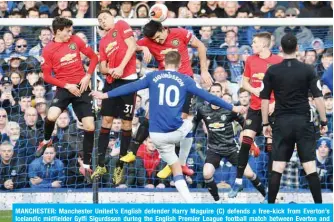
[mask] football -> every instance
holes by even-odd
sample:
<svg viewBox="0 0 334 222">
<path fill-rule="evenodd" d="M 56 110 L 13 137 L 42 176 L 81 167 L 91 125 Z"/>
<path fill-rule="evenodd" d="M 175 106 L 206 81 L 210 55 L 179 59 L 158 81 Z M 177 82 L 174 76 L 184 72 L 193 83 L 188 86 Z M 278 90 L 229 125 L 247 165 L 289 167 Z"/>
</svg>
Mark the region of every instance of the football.
<svg viewBox="0 0 334 222">
<path fill-rule="evenodd" d="M 162 22 L 167 19 L 168 9 L 166 5 L 159 3 L 157 4 L 156 4 L 151 7 L 149 12 L 150 18 L 151 19 L 157 22 Z"/>
</svg>

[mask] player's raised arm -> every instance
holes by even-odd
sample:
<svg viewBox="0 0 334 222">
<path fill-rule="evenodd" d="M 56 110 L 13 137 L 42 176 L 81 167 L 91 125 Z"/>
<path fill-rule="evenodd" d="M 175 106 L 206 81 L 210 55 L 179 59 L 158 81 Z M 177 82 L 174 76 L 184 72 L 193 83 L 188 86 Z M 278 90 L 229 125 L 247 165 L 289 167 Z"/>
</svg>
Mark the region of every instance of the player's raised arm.
<svg viewBox="0 0 334 222">
<path fill-rule="evenodd" d="M 211 85 L 213 81 L 213 80 L 209 72 L 208 73 L 207 60 L 207 54 L 206 56 L 207 49 L 203 43 L 195 36 L 193 35 L 191 38 L 190 43 L 192 47 L 197 48 L 198 52 L 198 56 L 200 61 L 200 64 L 201 76 L 205 83 Z"/>
<path fill-rule="evenodd" d="M 233 106 L 232 104 L 228 103 L 220 98 L 216 96 L 212 95 L 206 91 L 198 87 L 192 79 L 187 79 L 189 80 L 186 85 L 187 85 L 187 91 L 204 99 L 210 103 L 221 107 L 228 110 L 238 113 L 244 114 L 245 113 L 247 109 L 245 107 L 239 106 Z"/>
<path fill-rule="evenodd" d="M 147 64 L 151 61 L 152 57 L 152 55 L 149 50 L 148 47 L 144 46 L 141 46 L 137 44 L 136 46 L 136 50 L 138 53 L 138 51 L 143 53 L 143 59 L 146 64 Z"/>
<path fill-rule="evenodd" d="M 147 88 L 149 83 L 148 82 L 147 77 L 144 78 L 139 80 L 128 84 L 124 85 L 112 90 L 105 93 L 100 92 L 96 91 L 91 92 L 90 95 L 91 95 L 96 99 L 105 99 L 113 97 L 116 97 L 129 94 L 135 92 L 136 92 L 142 89 Z"/>
</svg>

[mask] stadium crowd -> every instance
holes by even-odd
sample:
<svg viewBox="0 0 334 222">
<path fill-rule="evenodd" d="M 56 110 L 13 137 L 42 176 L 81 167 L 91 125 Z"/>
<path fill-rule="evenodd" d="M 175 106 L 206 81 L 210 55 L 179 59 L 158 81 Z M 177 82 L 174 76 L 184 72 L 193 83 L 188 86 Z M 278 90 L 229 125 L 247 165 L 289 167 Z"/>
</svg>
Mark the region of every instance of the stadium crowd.
<svg viewBox="0 0 334 222">
<path fill-rule="evenodd" d="M 46 27 L 0 26 L 0 140 L 0 187 L 3 191 L 24 188 L 80 188 L 92 186 L 84 181 L 82 155 L 83 129 L 70 106 L 58 119 L 52 137 L 55 145 L 46 149 L 42 157 L 35 159 L 35 151 L 39 141 L 43 139 L 43 125 L 48 107 L 51 103 L 56 88 L 43 82 L 43 75 L 40 66 L 43 61 L 41 54 L 42 50 L 53 38 L 52 30 Z M 292 32 L 297 36 L 299 44 L 298 60 L 313 66 L 320 79 L 333 62 L 333 27 L 269 27 L 251 26 L 247 27 L 227 26 L 184 27 L 192 31 L 205 45 L 208 49 L 207 55 L 210 74 L 216 82 L 221 84 L 224 92 L 223 98 L 231 103 L 248 106 L 251 95 L 240 87 L 246 58 L 253 53 L 251 47 L 253 35 L 263 31 L 269 31 L 272 35 L 271 49 L 273 54 L 280 54 L 280 40 L 285 33 Z M 272 1 L 246 2 L 210 1 L 204 2 L 192 1 L 190 2 L 165 2 L 169 9 L 168 18 L 252 18 L 256 17 L 267 18 L 310 18 L 319 17 L 324 18 L 333 16 L 333 2 L 312 1 L 308 2 L 280 2 Z M 91 3 L 87 1 L 72 2 L 66 1 L 0 1 L 0 18 L 52 18 L 59 16 L 70 18 L 94 18 L 100 10 L 107 9 L 117 18 L 148 18 L 149 7 L 156 2 L 104 1 Z M 117 188 L 143 187 L 161 189 L 174 186 L 171 178 L 159 179 L 156 174 L 165 166 L 149 137 L 140 147 L 135 163 L 126 165 L 126 172 L 122 182 Z M 323 188 L 333 190 L 333 155 L 332 151 L 333 125 L 333 98 L 324 85 L 323 89 L 329 130 L 324 136 L 317 132 L 317 166 Z M 186 177 L 190 188 L 204 188 L 203 169 L 206 146 L 206 129 L 201 125 L 197 131 L 192 150 L 188 158 L 187 165 L 196 172 L 192 177 Z M 109 173 L 101 178 L 101 187 L 115 187 L 111 178 L 120 147 L 119 135 L 121 130 L 121 119 L 114 119 L 106 157 L 106 163 Z M 281 185 L 285 188 L 307 188 L 307 183 L 297 155 L 293 155 L 283 175 Z M 263 147 L 264 139 L 260 134 L 255 140 L 261 151 L 260 157 L 251 157 L 249 163 L 264 184 L 267 184 L 267 157 Z M 214 176 L 219 188 L 229 188 L 233 184 L 237 170 L 227 161 L 222 160 Z M 141 91 L 137 94 L 134 118 L 132 122 L 133 137 L 145 116 L 149 100 L 148 91 Z M 139 54 L 137 60 L 136 71 L 139 77 L 158 69 L 155 60 L 146 65 Z M 75 34 L 88 44 L 94 45 L 91 28 L 83 27 L 75 27 Z M 190 47 L 188 51 L 194 72 L 199 73 L 198 53 Z M 141 29 L 134 26 L 134 34 L 137 40 L 142 37 Z M 103 88 L 104 77 L 98 73 L 98 90 Z M 205 89 L 209 88 L 201 79 L 199 75 L 195 75 L 195 80 Z M 238 140 L 241 128 L 235 123 L 235 139 Z M 194 109 L 203 102 L 195 98 L 191 104 Z M 315 106 L 310 93 L 309 102 L 316 118 Z M 96 109 L 96 125 L 101 126 L 101 117 Z M 83 63 L 86 68 L 90 61 L 82 54 Z M 319 120 L 315 119 L 315 127 L 319 130 Z M 250 188 L 250 182 L 244 180 L 244 186 Z M 99 30 L 99 39 L 105 34 L 103 30 Z M 97 106 L 101 107 L 101 101 L 97 101 Z M 90 9 L 95 3 L 95 11 Z"/>
</svg>

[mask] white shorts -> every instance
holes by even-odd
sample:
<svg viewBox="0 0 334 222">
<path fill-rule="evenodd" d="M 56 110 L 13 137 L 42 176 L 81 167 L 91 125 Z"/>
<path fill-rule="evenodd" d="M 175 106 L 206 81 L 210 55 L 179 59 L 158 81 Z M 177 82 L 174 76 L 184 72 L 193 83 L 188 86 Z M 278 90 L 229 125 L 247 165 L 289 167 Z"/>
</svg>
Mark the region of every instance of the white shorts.
<svg viewBox="0 0 334 222">
<path fill-rule="evenodd" d="M 153 143 L 156 147 L 162 159 L 169 165 L 171 165 L 178 161 L 178 157 L 175 152 L 175 144 L 179 143 L 182 139 L 183 140 L 192 129 L 193 125 L 192 126 L 192 121 L 188 120 L 184 120 L 184 122 L 181 126 L 181 127 L 174 131 L 167 133 L 160 133 L 150 132 L 150 139 L 151 137 Z"/>
</svg>

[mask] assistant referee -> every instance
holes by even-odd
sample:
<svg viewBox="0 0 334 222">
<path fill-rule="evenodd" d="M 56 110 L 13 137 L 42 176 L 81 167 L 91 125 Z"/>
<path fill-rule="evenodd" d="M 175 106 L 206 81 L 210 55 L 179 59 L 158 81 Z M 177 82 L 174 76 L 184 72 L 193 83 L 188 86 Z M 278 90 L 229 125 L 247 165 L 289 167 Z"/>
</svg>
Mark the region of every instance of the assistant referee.
<svg viewBox="0 0 334 222">
<path fill-rule="evenodd" d="M 297 144 L 297 149 L 300 160 L 307 175 L 306 177 L 315 203 L 322 203 L 321 188 L 319 177 L 316 168 L 316 164 L 315 160 L 316 156 L 315 151 L 316 145 L 314 121 L 310 108 L 308 100 L 308 93 L 310 89 L 314 97 L 315 103 L 320 115 L 322 133 L 327 132 L 327 122 L 325 112 L 325 108 L 322 96 L 320 80 L 317 79 L 314 69 L 310 66 L 300 62 L 296 59 L 297 43 L 297 38 L 292 34 L 286 34 L 281 41 L 281 45 L 284 55 L 284 62 L 271 66 L 267 71 L 263 80 L 263 89 L 260 94 L 262 101 L 261 107 L 263 124 L 263 131 L 265 135 L 273 138 L 273 146 L 272 155 L 273 161 L 271 178 L 269 180 L 269 184 L 268 203 L 274 203 L 280 186 L 281 177 L 284 170 L 293 153 L 295 144 Z M 276 116 L 276 120 L 272 130 L 268 120 L 269 101 L 272 90 L 276 99 L 275 112 Z"/>
</svg>

